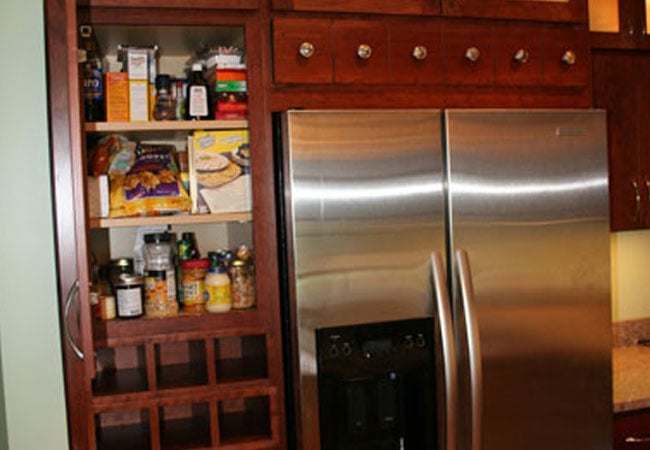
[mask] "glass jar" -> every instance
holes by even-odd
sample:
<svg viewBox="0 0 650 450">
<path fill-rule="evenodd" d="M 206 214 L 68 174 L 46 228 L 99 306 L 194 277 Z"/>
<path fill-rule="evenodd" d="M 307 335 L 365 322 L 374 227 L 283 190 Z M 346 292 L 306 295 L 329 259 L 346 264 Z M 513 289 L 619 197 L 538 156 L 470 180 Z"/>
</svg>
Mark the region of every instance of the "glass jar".
<svg viewBox="0 0 650 450">
<path fill-rule="evenodd" d="M 208 312 L 216 313 L 229 311 L 232 307 L 231 288 L 229 275 L 228 277 L 226 266 L 218 266 L 216 267 L 210 267 L 205 280 L 206 296 L 206 308 Z"/>
<path fill-rule="evenodd" d="M 144 235 L 145 277 L 144 281 L 145 289 L 145 315 L 152 317 L 164 317 L 178 314 L 178 304 L 176 300 L 176 282 L 172 236 L 168 233 L 154 233 Z"/>
<path fill-rule="evenodd" d="M 255 304 L 255 286 L 254 282 L 253 269 L 252 265 L 245 261 L 241 260 L 234 260 L 229 269 L 231 284 L 232 309 L 239 309 L 252 308 Z"/>
<path fill-rule="evenodd" d="M 130 274 L 122 274 L 115 284 L 116 302 L 116 307 L 117 317 L 121 319 L 128 319 L 141 317 L 144 313 L 143 294 L 143 282 L 142 277 Z"/>
</svg>

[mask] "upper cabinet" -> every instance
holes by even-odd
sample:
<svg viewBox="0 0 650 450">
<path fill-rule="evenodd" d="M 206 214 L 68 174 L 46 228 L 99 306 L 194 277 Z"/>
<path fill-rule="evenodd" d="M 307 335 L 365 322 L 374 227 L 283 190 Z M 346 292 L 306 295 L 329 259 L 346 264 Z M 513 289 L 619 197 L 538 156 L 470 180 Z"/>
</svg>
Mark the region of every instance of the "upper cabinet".
<svg viewBox="0 0 650 450">
<path fill-rule="evenodd" d="M 187 8 L 210 9 L 256 9 L 259 5 L 259 0 L 131 0 L 127 1 L 123 0 L 81 0 L 77 2 L 80 6 L 103 7 L 140 8 Z"/>
<path fill-rule="evenodd" d="M 437 15 L 440 11 L 439 0 L 385 0 L 379 1 L 367 0 L 272 0 L 272 8 L 278 10 L 282 10 L 312 12 L 331 12 L 354 13 L 397 14 L 412 15 Z"/>
<path fill-rule="evenodd" d="M 547 21 L 585 23 L 587 19 L 587 5 L 586 0 L 442 0 L 442 15 L 464 17 L 519 19 Z"/>
<path fill-rule="evenodd" d="M 648 31 L 650 23 L 650 1 L 646 0 L 589 0 L 589 27 L 592 34 L 592 46 L 596 48 L 643 49 L 650 49 L 650 38 L 648 38 Z"/>
</svg>

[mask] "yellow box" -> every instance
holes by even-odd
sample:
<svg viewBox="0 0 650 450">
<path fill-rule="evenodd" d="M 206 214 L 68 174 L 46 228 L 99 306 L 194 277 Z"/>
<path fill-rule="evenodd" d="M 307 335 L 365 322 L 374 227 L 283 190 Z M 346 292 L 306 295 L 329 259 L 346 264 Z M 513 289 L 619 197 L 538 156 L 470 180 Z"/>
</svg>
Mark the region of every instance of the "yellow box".
<svg viewBox="0 0 650 450">
<path fill-rule="evenodd" d="M 124 72 L 110 72 L 106 74 L 106 120 L 109 122 L 125 122 L 129 120 L 129 95 L 128 74 Z"/>
</svg>

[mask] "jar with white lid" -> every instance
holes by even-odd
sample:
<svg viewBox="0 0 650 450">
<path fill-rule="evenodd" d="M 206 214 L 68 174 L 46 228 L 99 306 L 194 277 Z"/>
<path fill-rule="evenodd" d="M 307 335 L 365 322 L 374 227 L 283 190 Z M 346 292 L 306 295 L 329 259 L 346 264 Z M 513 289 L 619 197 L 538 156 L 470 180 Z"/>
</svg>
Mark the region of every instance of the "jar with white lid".
<svg viewBox="0 0 650 450">
<path fill-rule="evenodd" d="M 230 278 L 229 278 L 226 267 L 222 266 L 210 267 L 205 279 L 206 299 L 206 310 L 212 313 L 216 313 L 229 311 L 232 307 L 231 288 Z"/>
</svg>

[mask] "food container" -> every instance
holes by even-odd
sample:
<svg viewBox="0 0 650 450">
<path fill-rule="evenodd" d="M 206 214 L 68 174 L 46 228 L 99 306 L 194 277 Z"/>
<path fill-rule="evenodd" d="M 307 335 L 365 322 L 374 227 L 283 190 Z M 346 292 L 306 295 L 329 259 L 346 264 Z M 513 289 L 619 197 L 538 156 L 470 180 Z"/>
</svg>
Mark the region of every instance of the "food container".
<svg viewBox="0 0 650 450">
<path fill-rule="evenodd" d="M 141 317 L 144 313 L 143 292 L 143 282 L 142 277 L 131 274 L 122 274 L 115 284 L 116 302 L 116 308 L 117 316 L 121 319 L 129 319 Z"/>
<path fill-rule="evenodd" d="M 255 297 L 255 287 L 252 266 L 245 261 L 239 260 L 234 260 L 229 269 L 229 273 L 231 282 L 232 309 L 241 309 L 250 308 L 254 306 L 256 302 Z"/>
<path fill-rule="evenodd" d="M 192 259 L 181 261 L 182 272 L 181 285 L 183 309 L 190 311 L 201 312 L 205 309 L 206 296 L 205 287 L 206 272 L 210 266 L 210 259 L 206 258 L 202 259 Z"/>
</svg>

